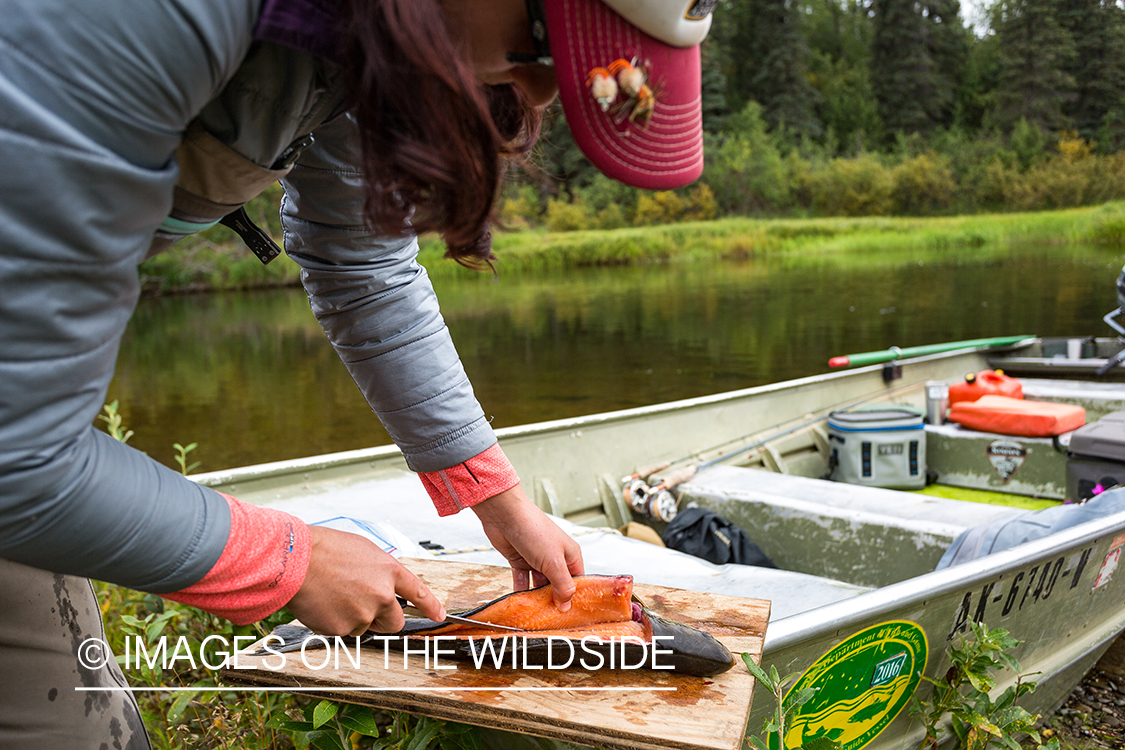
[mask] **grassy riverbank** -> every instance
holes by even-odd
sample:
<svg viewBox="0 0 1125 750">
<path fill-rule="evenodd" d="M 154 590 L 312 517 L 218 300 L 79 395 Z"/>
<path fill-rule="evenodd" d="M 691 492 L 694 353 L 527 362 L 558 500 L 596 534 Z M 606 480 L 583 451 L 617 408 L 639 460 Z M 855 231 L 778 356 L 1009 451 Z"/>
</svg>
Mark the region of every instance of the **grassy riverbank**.
<svg viewBox="0 0 1125 750">
<path fill-rule="evenodd" d="M 1084 243 L 1108 246 L 1125 245 L 1125 202 L 1113 202 L 1102 205 L 1053 211 L 923 218 L 840 218 L 772 219 L 731 218 L 643 227 L 567 232 L 532 230 L 498 233 L 494 242 L 499 270 L 558 269 L 598 265 L 617 265 L 698 260 L 712 258 L 752 258 L 768 254 L 798 252 L 877 252 L 899 250 L 934 250 L 1016 244 Z M 141 266 L 143 289 L 150 294 L 217 289 L 238 289 L 298 284 L 298 267 L 286 258 L 264 266 L 223 226 L 189 239 Z M 443 247 L 437 238 L 425 238 L 420 258 L 434 277 L 467 272 L 452 261 L 442 259 Z M 276 236 L 280 231 L 272 212 L 258 210 Z"/>
</svg>

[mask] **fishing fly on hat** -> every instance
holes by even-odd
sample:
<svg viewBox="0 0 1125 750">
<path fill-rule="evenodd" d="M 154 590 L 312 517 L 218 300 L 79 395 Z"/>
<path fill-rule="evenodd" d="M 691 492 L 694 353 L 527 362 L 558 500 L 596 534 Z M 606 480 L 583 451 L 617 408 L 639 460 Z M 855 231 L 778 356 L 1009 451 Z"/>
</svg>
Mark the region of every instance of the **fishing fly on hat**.
<svg viewBox="0 0 1125 750">
<path fill-rule="evenodd" d="M 633 186 L 648 189 L 671 189 L 691 183 L 701 175 L 703 164 L 700 44 L 708 33 L 717 0 L 528 0 L 535 35 L 553 60 L 563 110 L 577 145 L 596 167 L 608 176 Z"/>
</svg>

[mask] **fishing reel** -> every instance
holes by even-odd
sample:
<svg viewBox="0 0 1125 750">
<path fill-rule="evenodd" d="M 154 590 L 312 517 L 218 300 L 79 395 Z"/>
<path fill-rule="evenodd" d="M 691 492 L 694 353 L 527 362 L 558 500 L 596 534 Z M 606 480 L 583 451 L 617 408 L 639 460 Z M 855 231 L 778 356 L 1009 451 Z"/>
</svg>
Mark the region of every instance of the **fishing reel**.
<svg viewBox="0 0 1125 750">
<path fill-rule="evenodd" d="M 624 501 L 636 512 L 646 518 L 664 522 L 671 522 L 677 515 L 677 498 L 671 493 L 672 488 L 695 475 L 695 467 L 688 467 L 663 478 L 658 484 L 650 486 L 644 479 L 670 465 L 666 462 L 636 472 L 622 479 Z"/>
<path fill-rule="evenodd" d="M 677 514 L 677 503 L 676 499 L 669 490 L 660 485 L 656 488 L 650 487 L 642 480 L 634 479 L 626 483 L 623 494 L 628 505 L 636 512 L 645 517 L 664 522 L 671 522 Z"/>
</svg>

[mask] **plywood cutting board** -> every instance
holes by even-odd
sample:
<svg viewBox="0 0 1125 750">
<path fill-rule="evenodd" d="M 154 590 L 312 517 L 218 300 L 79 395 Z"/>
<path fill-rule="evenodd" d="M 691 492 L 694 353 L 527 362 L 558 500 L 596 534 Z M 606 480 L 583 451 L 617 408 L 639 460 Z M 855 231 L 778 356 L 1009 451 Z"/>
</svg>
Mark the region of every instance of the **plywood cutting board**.
<svg viewBox="0 0 1125 750">
<path fill-rule="evenodd" d="M 738 654 L 748 653 L 759 663 L 769 612 L 770 602 L 637 584 L 634 593 L 655 613 L 714 634 L 735 656 L 737 664 L 728 672 L 709 678 L 682 676 L 664 671 L 641 670 L 621 671 L 573 669 L 557 671 L 483 667 L 478 671 L 472 662 L 441 661 L 457 669 L 426 670 L 423 656 L 411 656 L 404 670 L 401 655 L 392 650 L 388 670 L 381 649 L 354 669 L 346 657 L 340 657 L 340 668 L 308 669 L 294 653 L 281 670 L 266 668 L 267 659 L 276 665 L 278 656 L 255 657 L 256 643 L 238 656 L 239 670 L 223 672 L 228 681 L 254 685 L 316 687 L 314 694 L 337 700 L 591 745 L 632 750 L 663 748 L 736 750 L 741 744 L 750 707 L 753 679 Z M 404 563 L 452 610 L 473 606 L 511 592 L 510 569 L 466 563 L 405 559 Z M 584 693 L 573 688 L 624 688 Z"/>
</svg>

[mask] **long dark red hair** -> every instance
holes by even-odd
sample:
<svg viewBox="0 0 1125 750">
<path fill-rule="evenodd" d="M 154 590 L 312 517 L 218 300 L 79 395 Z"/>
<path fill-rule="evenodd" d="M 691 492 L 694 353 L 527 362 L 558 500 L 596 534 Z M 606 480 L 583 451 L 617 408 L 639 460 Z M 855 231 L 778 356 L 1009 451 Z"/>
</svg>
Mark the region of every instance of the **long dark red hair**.
<svg viewBox="0 0 1125 750">
<path fill-rule="evenodd" d="M 490 227 L 506 157 L 526 152 L 538 137 L 540 113 L 526 103 L 520 90 L 513 85 L 485 86 L 476 80 L 471 69 L 461 59 L 450 35 L 438 0 L 343 0 L 347 21 L 341 58 L 352 109 L 359 124 L 368 193 L 365 212 L 369 226 L 376 231 L 399 233 L 408 222 L 416 233 L 439 232 L 447 244 L 447 255 L 468 266 L 485 264 L 492 258 Z"/>
</svg>

